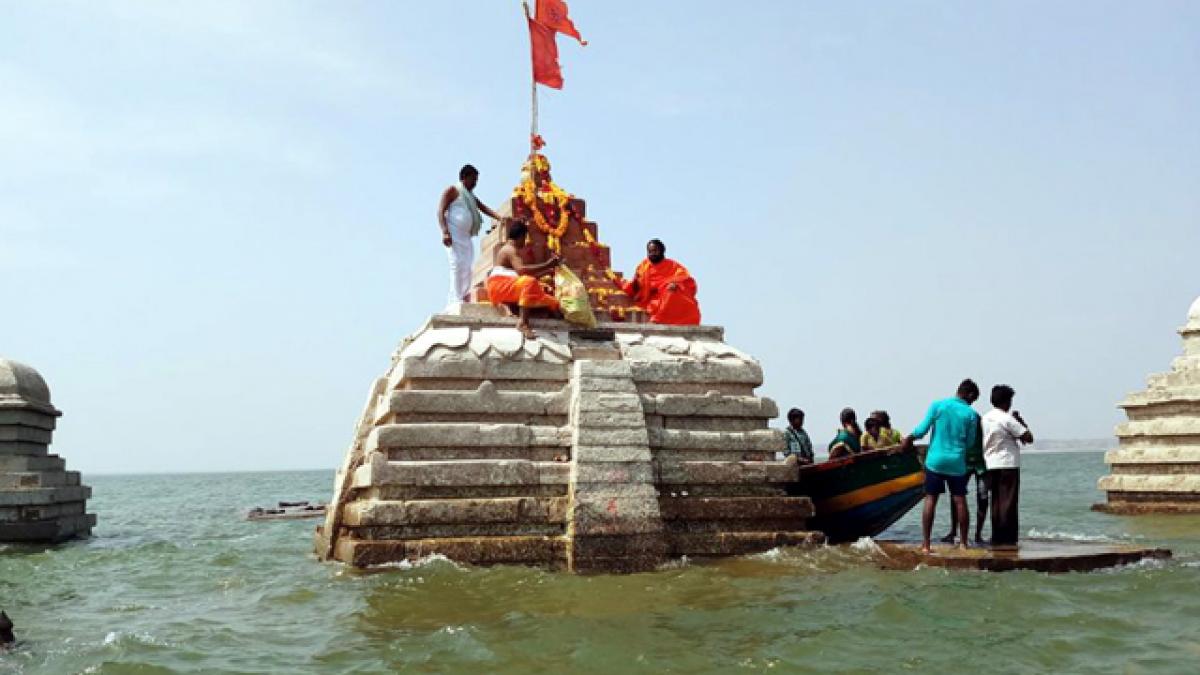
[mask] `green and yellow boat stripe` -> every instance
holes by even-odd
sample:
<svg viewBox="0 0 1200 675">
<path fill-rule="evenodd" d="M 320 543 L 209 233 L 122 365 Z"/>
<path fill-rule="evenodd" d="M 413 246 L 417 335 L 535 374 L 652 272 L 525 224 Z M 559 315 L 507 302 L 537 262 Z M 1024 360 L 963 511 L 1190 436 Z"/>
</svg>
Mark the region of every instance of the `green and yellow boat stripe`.
<svg viewBox="0 0 1200 675">
<path fill-rule="evenodd" d="M 924 480 L 924 472 L 917 472 L 861 488 L 849 492 L 816 502 L 815 506 L 818 516 L 824 516 L 853 508 L 923 484 Z"/>
</svg>

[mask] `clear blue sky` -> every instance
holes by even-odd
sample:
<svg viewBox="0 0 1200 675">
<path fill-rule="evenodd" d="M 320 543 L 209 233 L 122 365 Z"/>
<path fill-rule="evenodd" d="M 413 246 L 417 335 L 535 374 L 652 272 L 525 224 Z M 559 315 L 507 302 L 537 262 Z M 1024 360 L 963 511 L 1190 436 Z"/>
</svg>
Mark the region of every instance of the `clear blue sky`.
<svg viewBox="0 0 1200 675">
<path fill-rule="evenodd" d="M 620 270 L 632 270 L 648 237 L 661 237 L 698 278 L 705 321 L 725 325 L 729 342 L 761 358 L 768 379 L 762 393 L 809 411 L 808 428 L 819 443 L 832 435 L 840 407 L 887 408 L 905 429 L 964 376 L 1014 385 L 1019 409 L 1043 437 L 1106 437 L 1121 417 L 1114 404 L 1179 352 L 1178 328 L 1200 285 L 1200 4 L 1187 2 L 632 2 L 573 0 L 571 13 L 590 46 L 559 40 L 567 87 L 543 95 L 542 126 L 558 183 L 586 199 Z M 494 207 L 515 185 L 528 132 L 528 42 L 518 2 L 124 2 L 3 2 L 0 18 L 0 353 L 40 368 L 65 414 L 54 447 L 84 472 L 331 468 L 341 460 L 371 380 L 384 371 L 395 344 L 443 304 L 448 276 L 434 218 L 437 197 L 465 161 L 481 167 L 480 198 Z"/>
</svg>

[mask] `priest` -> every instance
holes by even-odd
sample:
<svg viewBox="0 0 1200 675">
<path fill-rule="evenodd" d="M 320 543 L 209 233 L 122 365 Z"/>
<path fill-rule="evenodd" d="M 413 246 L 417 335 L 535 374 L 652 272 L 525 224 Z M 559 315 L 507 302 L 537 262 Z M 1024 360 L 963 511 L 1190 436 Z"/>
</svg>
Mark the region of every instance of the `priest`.
<svg viewBox="0 0 1200 675">
<path fill-rule="evenodd" d="M 530 311 L 541 308 L 555 313 L 559 308 L 559 304 L 555 297 L 546 293 L 541 286 L 538 277 L 553 272 L 561 262 L 561 257 L 552 254 L 545 262 L 534 264 L 527 263 L 521 255 L 521 249 L 526 246 L 528 231 L 524 221 L 510 221 L 506 231 L 506 242 L 496 252 L 493 266 L 485 283 L 489 301 L 494 305 L 509 308 L 515 304 L 518 311 L 517 329 L 527 338 L 532 339 L 536 336 L 529 323 Z"/>
<path fill-rule="evenodd" d="M 636 304 L 647 312 L 653 323 L 681 325 L 695 325 L 700 323 L 700 310 L 696 298 L 697 284 L 684 266 L 673 260 L 665 258 L 665 245 L 659 239 L 651 239 L 647 245 L 647 258 L 639 264 L 632 280 L 624 282 L 622 289 Z"/>
</svg>

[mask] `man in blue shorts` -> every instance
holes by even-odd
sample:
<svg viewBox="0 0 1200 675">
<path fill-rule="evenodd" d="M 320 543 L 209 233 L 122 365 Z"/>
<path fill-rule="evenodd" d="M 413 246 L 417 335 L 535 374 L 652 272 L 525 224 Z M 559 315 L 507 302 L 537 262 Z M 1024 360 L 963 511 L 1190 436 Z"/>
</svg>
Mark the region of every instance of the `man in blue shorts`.
<svg viewBox="0 0 1200 675">
<path fill-rule="evenodd" d="M 922 552 L 929 554 L 931 533 L 938 499 L 948 486 L 961 534 L 959 548 L 967 548 L 969 523 L 969 513 L 965 497 L 968 483 L 967 452 L 977 441 L 980 417 L 971 406 L 979 397 L 979 387 L 970 379 L 966 379 L 959 385 L 956 396 L 936 401 L 931 405 L 924 419 L 904 440 L 904 449 L 911 449 L 915 441 L 933 431 L 925 459 L 925 499 L 922 518 Z"/>
</svg>

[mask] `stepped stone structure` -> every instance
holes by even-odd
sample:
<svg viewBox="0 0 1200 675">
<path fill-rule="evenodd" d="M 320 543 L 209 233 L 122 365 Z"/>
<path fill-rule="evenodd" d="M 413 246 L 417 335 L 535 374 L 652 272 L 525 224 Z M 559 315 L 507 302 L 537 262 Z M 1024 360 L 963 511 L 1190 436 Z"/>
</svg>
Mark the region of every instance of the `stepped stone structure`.
<svg viewBox="0 0 1200 675">
<path fill-rule="evenodd" d="M 65 459 L 47 452 L 60 413 L 51 403 L 49 388 L 38 372 L 23 364 L 0 358 L 0 541 L 17 542 L 55 542 L 89 535 L 96 522 L 95 515 L 86 513 L 86 501 L 90 496 L 90 488 L 81 484 L 79 472 L 65 470 Z"/>
<path fill-rule="evenodd" d="M 1190 307 L 1186 325 L 1177 332 L 1183 337 L 1184 354 L 1175 359 L 1169 372 L 1149 376 L 1146 390 L 1130 394 L 1120 405 L 1126 412 L 1129 421 L 1117 427 L 1116 433 L 1120 447 L 1105 454 L 1112 473 L 1099 479 L 1099 488 L 1107 492 L 1107 502 L 1095 506 L 1095 510 L 1126 514 L 1161 512 L 1200 513 L 1200 297 Z"/>
<path fill-rule="evenodd" d="M 762 369 L 751 357 L 725 343 L 722 328 L 607 322 L 592 330 L 576 330 L 560 320 L 534 320 L 537 339 L 526 339 L 488 304 L 465 304 L 435 316 L 399 346 L 386 373 L 375 381 L 336 482 L 327 516 L 316 537 L 316 554 L 362 567 L 439 554 L 468 563 L 520 563 L 585 572 L 648 570 L 679 556 L 720 556 L 821 542 L 822 534 L 805 530 L 813 506 L 807 497 L 787 497 L 785 487 L 798 479 L 797 465 L 773 459 L 784 446 L 782 432 L 767 427 L 778 412 L 775 403 L 753 393 L 762 381 Z"/>
</svg>

